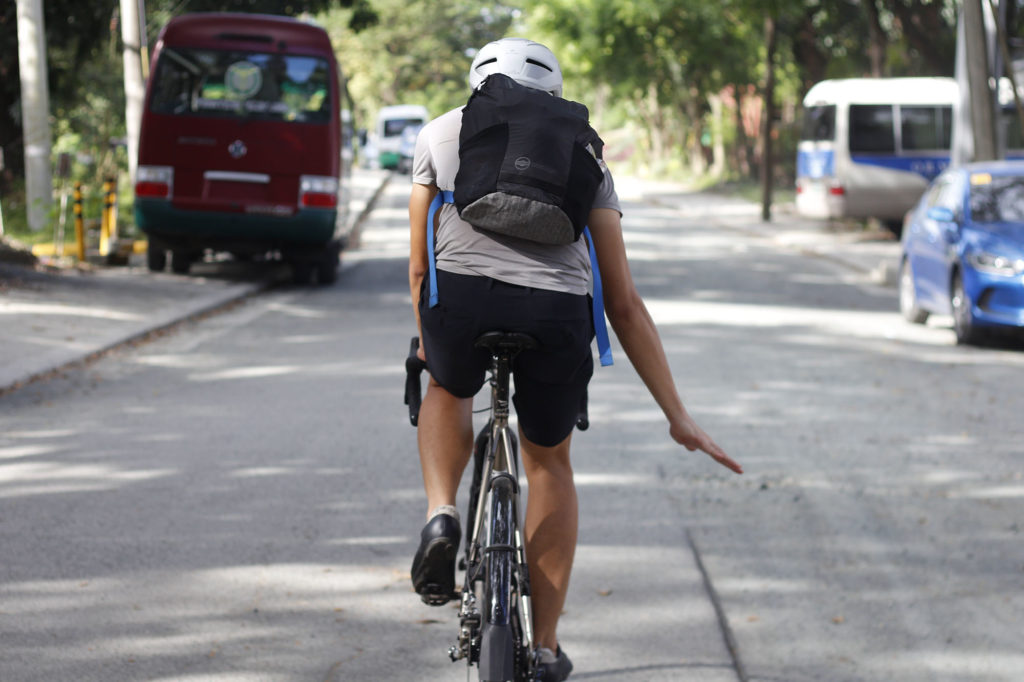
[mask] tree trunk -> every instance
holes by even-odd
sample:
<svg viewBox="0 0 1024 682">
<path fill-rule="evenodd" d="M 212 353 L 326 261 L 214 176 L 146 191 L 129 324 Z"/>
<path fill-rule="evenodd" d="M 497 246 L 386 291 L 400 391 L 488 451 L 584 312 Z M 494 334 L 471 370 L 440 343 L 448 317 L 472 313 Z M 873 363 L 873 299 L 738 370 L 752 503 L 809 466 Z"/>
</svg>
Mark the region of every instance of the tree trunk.
<svg viewBox="0 0 1024 682">
<path fill-rule="evenodd" d="M 974 161 L 993 160 L 997 158 L 992 91 L 989 85 L 990 71 L 987 55 L 987 43 L 981 4 L 982 0 L 965 0 L 963 7 L 963 14 L 968 86 L 971 114 L 971 124 L 974 142 Z"/>
<path fill-rule="evenodd" d="M 754 164 L 753 159 L 753 151 L 746 133 L 743 111 L 744 102 L 740 83 L 733 86 L 735 95 L 735 108 L 734 113 L 736 133 L 736 147 L 735 151 L 736 167 L 744 178 L 752 178 Z"/>
<path fill-rule="evenodd" d="M 773 146 L 772 142 L 773 132 L 773 123 L 775 114 L 774 99 L 775 78 L 774 59 L 776 50 L 777 28 L 774 18 L 768 17 L 765 21 L 766 59 L 766 80 L 764 96 L 763 143 L 763 152 L 761 168 L 762 192 L 762 221 L 771 222 L 772 189 L 774 169 Z"/>
<path fill-rule="evenodd" d="M 871 66 L 871 72 L 874 77 L 883 77 L 883 73 L 887 43 L 884 31 L 881 26 L 880 15 L 876 0 L 866 0 L 865 5 L 868 15 L 869 37 L 868 54 Z"/>
<path fill-rule="evenodd" d="M 49 97 L 46 60 L 44 15 L 41 0 L 17 0 L 17 17 L 25 171 L 27 214 L 28 223 L 33 232 L 42 229 L 48 222 L 53 190 L 50 161 L 52 147 L 49 122 Z"/>
<path fill-rule="evenodd" d="M 725 122 L 724 108 L 721 96 L 716 94 L 709 96 L 709 103 L 712 114 L 712 155 L 711 172 L 714 177 L 720 177 L 724 175 L 726 166 L 724 138 L 723 133 Z"/>
<path fill-rule="evenodd" d="M 142 43 L 138 5 L 138 0 L 120 0 L 122 46 L 123 56 L 127 150 L 130 182 L 134 185 L 137 163 L 139 138 L 145 86 L 143 81 L 142 60 Z"/>
</svg>

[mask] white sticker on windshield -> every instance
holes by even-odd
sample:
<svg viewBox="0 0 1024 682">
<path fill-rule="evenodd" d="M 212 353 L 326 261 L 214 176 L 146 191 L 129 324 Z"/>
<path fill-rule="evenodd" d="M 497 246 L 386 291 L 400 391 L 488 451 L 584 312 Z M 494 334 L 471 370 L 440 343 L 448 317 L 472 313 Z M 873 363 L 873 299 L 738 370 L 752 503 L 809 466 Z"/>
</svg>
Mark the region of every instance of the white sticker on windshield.
<svg viewBox="0 0 1024 682">
<path fill-rule="evenodd" d="M 229 92 L 239 98 L 249 98 L 258 93 L 262 85 L 263 78 L 261 69 L 257 65 L 245 60 L 232 63 L 225 72 L 225 84 Z"/>
</svg>

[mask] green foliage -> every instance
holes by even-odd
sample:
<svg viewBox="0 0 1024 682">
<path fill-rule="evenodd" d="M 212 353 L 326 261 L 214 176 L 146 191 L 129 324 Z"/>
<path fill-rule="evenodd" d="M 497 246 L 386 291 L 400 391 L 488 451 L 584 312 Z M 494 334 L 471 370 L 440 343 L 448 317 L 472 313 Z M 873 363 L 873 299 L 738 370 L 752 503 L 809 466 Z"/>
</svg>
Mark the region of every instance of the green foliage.
<svg viewBox="0 0 1024 682">
<path fill-rule="evenodd" d="M 377 23 L 357 33 L 350 28 L 358 13 L 358 8 L 326 11 L 316 18 L 330 33 L 341 64 L 347 75 L 349 91 L 355 101 L 357 126 L 369 128 L 377 110 L 383 106 L 398 104 L 423 104 L 435 116 L 464 103 L 468 95 L 466 80 L 473 50 L 507 33 L 518 11 L 513 7 L 501 2 L 482 3 L 472 0 L 374 0 L 374 7 L 379 19 Z"/>
</svg>

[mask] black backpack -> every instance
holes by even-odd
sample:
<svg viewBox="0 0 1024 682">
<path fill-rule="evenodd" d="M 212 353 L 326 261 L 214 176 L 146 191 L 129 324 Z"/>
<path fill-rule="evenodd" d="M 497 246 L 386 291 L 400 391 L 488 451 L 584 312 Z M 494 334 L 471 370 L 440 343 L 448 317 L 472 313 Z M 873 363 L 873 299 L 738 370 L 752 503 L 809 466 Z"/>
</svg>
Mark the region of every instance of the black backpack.
<svg viewBox="0 0 1024 682">
<path fill-rule="evenodd" d="M 489 75 L 471 96 L 463 111 L 459 145 L 460 166 L 454 182 L 454 202 L 462 219 L 478 228 L 548 244 L 568 244 L 578 239 L 586 224 L 603 172 L 597 160 L 601 158 L 603 143 L 588 121 L 589 115 L 586 106 L 520 84 L 504 74 Z"/>
</svg>

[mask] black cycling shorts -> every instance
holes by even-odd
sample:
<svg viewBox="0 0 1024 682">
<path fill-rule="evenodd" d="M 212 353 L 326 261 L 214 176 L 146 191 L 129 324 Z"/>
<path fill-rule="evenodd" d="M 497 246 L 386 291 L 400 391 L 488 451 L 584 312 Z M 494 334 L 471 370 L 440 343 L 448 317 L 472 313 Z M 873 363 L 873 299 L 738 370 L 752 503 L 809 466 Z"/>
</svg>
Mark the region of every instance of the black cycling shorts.
<svg viewBox="0 0 1024 682">
<path fill-rule="evenodd" d="M 436 382 L 458 398 L 472 398 L 483 386 L 491 359 L 488 351 L 474 347 L 475 340 L 485 332 L 498 331 L 527 333 L 539 342 L 538 349 L 522 351 L 513 363 L 514 405 L 524 436 L 537 445 L 551 447 L 563 441 L 572 432 L 593 368 L 591 346 L 593 327 L 589 297 L 504 283 L 487 277 L 462 275 L 438 270 L 439 305 L 431 309 L 426 303 L 426 283 L 421 293 L 419 304 L 422 329 L 422 341 L 430 373 Z"/>
</svg>

